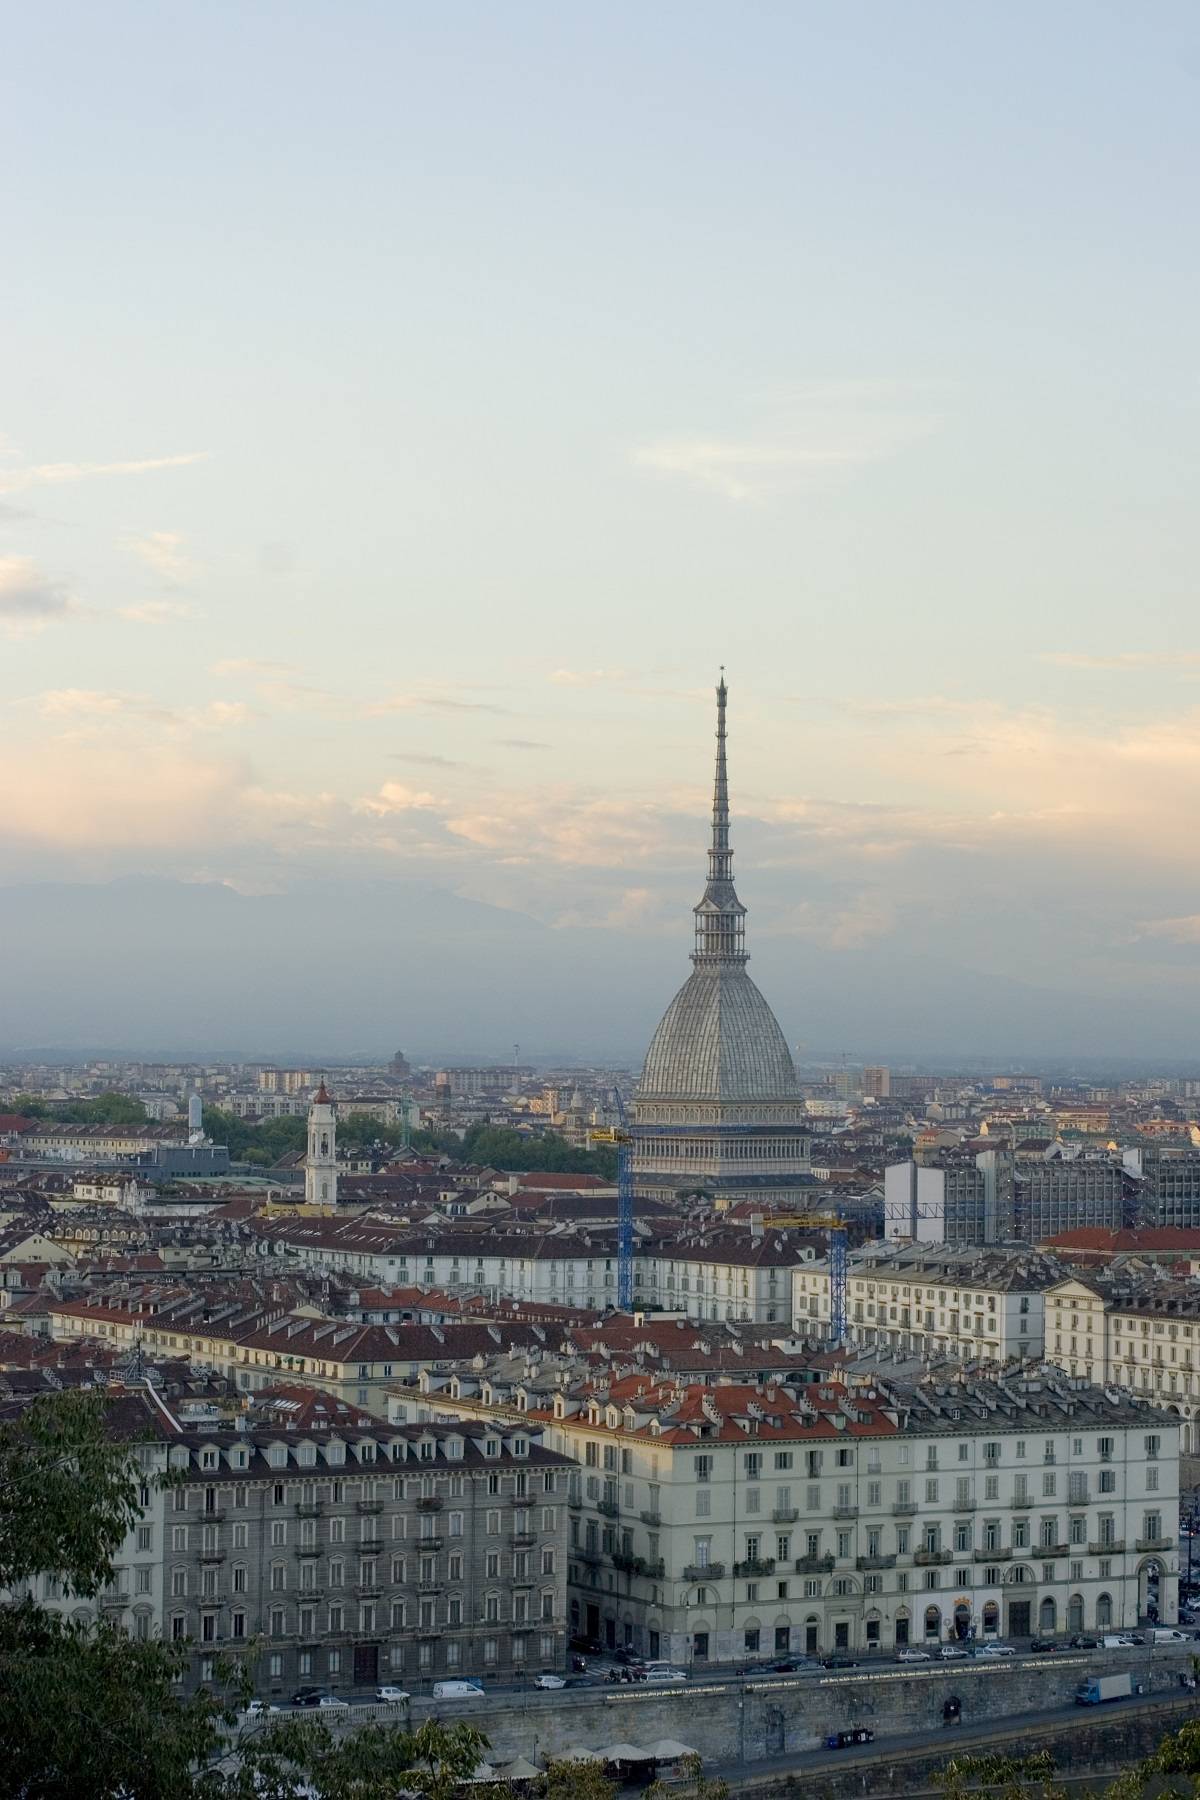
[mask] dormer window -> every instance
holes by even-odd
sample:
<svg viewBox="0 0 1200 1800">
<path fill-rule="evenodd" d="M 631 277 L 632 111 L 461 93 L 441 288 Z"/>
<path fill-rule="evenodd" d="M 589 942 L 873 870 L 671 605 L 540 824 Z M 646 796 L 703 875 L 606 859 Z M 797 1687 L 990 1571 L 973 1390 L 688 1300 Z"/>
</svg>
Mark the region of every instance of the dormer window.
<svg viewBox="0 0 1200 1800">
<path fill-rule="evenodd" d="M 432 1440 L 426 1439 L 422 1439 L 420 1443 L 420 1449 L 419 1453 L 421 1461 L 431 1461 L 435 1460 L 436 1450 L 436 1443 Z"/>
<path fill-rule="evenodd" d="M 494 1458 L 499 1456 L 501 1447 L 498 1439 L 489 1437 L 484 1439 L 483 1450 L 485 1457 Z"/>
<path fill-rule="evenodd" d="M 305 1442 L 299 1445 L 297 1452 L 297 1461 L 301 1466 L 308 1467 L 315 1465 L 317 1458 L 316 1445 L 311 1442 Z"/>
<path fill-rule="evenodd" d="M 217 1468 L 218 1454 L 215 1448 L 206 1448 L 201 1452 L 200 1465 L 204 1470 Z"/>
<path fill-rule="evenodd" d="M 337 1441 L 328 1443 L 325 1447 L 325 1454 L 326 1462 L 332 1466 L 344 1466 L 346 1456 L 344 1443 Z"/>
<path fill-rule="evenodd" d="M 528 1440 L 524 1437 L 518 1436 L 511 1439 L 511 1455 L 515 1457 L 523 1457 L 527 1456 L 529 1447 Z"/>
<path fill-rule="evenodd" d="M 462 1460 L 464 1455 L 464 1441 L 458 1437 L 450 1437 L 445 1439 L 443 1445 L 445 1457 L 449 1460 Z"/>
<path fill-rule="evenodd" d="M 248 1467 L 248 1453 L 245 1448 L 238 1447 L 231 1453 L 231 1466 L 236 1469 L 243 1470 Z"/>
<path fill-rule="evenodd" d="M 287 1447 L 283 1444 L 272 1444 L 268 1451 L 268 1463 L 273 1468 L 284 1468 L 287 1464 Z"/>
<path fill-rule="evenodd" d="M 359 1444 L 359 1463 L 373 1463 L 376 1459 L 376 1448 L 373 1442 L 364 1441 Z"/>
</svg>

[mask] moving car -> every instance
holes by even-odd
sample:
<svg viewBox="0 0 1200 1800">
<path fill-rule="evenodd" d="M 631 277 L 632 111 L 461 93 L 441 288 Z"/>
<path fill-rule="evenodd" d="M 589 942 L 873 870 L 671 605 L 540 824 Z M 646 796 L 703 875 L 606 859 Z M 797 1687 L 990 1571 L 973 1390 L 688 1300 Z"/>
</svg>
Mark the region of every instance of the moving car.
<svg viewBox="0 0 1200 1800">
<path fill-rule="evenodd" d="M 898 1660 L 906 1662 L 928 1662 L 932 1660 L 930 1653 L 921 1649 L 911 1648 L 901 1649 L 898 1655 Z"/>
<path fill-rule="evenodd" d="M 245 1711 L 247 1716 L 261 1716 L 271 1713 L 276 1713 L 281 1709 L 276 1705 L 262 1699 L 253 1699 L 247 1704 Z"/>
<path fill-rule="evenodd" d="M 408 1701 L 410 1697 L 409 1692 L 396 1685 L 390 1684 L 384 1684 L 376 1688 L 375 1698 L 377 1702 L 390 1703 L 400 1703 Z"/>
<path fill-rule="evenodd" d="M 436 1681 L 433 1685 L 432 1698 L 436 1700 L 472 1700 L 484 1698 L 483 1686 L 478 1681 L 466 1679 Z"/>
<path fill-rule="evenodd" d="M 941 1646 L 939 1654 L 942 1659 L 962 1659 L 968 1655 L 968 1651 L 962 1646 L 955 1644 L 946 1644 Z"/>
<path fill-rule="evenodd" d="M 987 1643 L 979 1650 L 978 1654 L 987 1657 L 1011 1657 L 1016 1656 L 1017 1652 L 1013 1646 L 1000 1643 Z"/>
<path fill-rule="evenodd" d="M 629 1671 L 637 1679 L 643 1679 L 649 1684 L 685 1684 L 688 1678 L 686 1672 L 675 1668 L 650 1666 L 643 1672 Z"/>
<path fill-rule="evenodd" d="M 1190 1635 L 1177 1629 L 1163 1628 L 1153 1630 L 1152 1639 L 1154 1644 L 1191 1641 Z"/>
<path fill-rule="evenodd" d="M 316 1707 L 339 1704 L 327 1690 L 315 1687 L 304 1687 L 294 1693 L 291 1700 L 291 1705 L 295 1707 Z"/>
<path fill-rule="evenodd" d="M 552 1673 L 542 1673 L 535 1678 L 533 1684 L 534 1688 L 550 1691 L 556 1691 L 565 1688 L 567 1683 L 564 1678 Z"/>
<path fill-rule="evenodd" d="M 836 1749 L 873 1742 L 875 1734 L 871 1729 L 862 1726 L 839 1731 L 828 1735 L 825 1741 L 827 1748 Z"/>
<path fill-rule="evenodd" d="M 821 1666 L 828 1670 L 835 1670 L 855 1668 L 859 1666 L 858 1661 L 850 1656 L 832 1655 L 821 1659 Z"/>
<path fill-rule="evenodd" d="M 1055 1640 L 1042 1638 L 1036 1638 L 1031 1640 L 1029 1648 L 1032 1653 L 1048 1653 L 1056 1651 L 1059 1646 Z"/>
<path fill-rule="evenodd" d="M 1099 1647 L 1099 1641 L 1093 1636 L 1082 1634 L 1076 1634 L 1069 1639 L 1069 1647 L 1075 1649 L 1094 1649 Z"/>
</svg>

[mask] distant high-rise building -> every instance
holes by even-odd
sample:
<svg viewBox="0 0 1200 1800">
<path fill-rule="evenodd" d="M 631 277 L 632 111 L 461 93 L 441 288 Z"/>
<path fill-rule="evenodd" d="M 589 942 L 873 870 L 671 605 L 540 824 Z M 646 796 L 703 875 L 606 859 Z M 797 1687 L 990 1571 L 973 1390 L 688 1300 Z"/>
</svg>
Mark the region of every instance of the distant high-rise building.
<svg viewBox="0 0 1200 1800">
<path fill-rule="evenodd" d="M 716 768 L 707 882 L 695 914 L 694 970 L 669 1006 L 652 1039 L 634 1103 L 633 1178 L 636 1192 L 668 1199 L 699 1190 L 726 1199 L 753 1198 L 769 1204 L 792 1205 L 809 1182 L 807 1119 L 787 1041 L 770 1007 L 746 972 L 745 914 L 733 884 L 726 755 L 727 690 L 723 677 L 717 689 Z"/>
<path fill-rule="evenodd" d="M 880 1099 L 890 1097 L 891 1088 L 890 1068 L 883 1066 L 865 1066 L 862 1072 L 862 1090 L 864 1097 Z"/>
</svg>

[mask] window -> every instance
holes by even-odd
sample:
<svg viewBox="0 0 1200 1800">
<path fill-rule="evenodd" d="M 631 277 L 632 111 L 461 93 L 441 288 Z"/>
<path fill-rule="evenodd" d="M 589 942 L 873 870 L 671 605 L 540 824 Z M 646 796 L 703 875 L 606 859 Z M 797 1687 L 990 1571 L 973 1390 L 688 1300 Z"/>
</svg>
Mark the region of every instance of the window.
<svg viewBox="0 0 1200 1800">
<path fill-rule="evenodd" d="M 711 1480 L 712 1466 L 712 1457 L 708 1455 L 698 1455 L 693 1457 L 693 1478 L 698 1483 L 706 1483 Z"/>
</svg>

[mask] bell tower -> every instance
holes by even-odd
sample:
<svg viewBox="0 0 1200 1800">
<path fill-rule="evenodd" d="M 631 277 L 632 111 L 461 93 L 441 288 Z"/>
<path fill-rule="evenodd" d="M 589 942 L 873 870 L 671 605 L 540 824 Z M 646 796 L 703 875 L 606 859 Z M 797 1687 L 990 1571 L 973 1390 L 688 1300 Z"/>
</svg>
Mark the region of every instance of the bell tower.
<svg viewBox="0 0 1200 1800">
<path fill-rule="evenodd" d="M 335 1206 L 337 1201 L 336 1122 L 334 1106 L 323 1079 L 309 1109 L 307 1148 L 305 1170 L 305 1203 L 312 1205 Z"/>
</svg>

